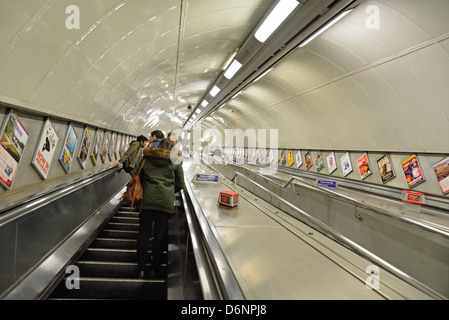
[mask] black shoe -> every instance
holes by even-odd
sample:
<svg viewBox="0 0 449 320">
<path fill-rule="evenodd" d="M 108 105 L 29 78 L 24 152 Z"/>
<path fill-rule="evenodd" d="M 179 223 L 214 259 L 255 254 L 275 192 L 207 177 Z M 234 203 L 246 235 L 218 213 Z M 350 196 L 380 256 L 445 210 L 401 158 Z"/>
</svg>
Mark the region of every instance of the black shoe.
<svg viewBox="0 0 449 320">
<path fill-rule="evenodd" d="M 144 279 L 145 275 L 144 271 L 139 271 L 138 274 L 138 279 Z"/>
</svg>

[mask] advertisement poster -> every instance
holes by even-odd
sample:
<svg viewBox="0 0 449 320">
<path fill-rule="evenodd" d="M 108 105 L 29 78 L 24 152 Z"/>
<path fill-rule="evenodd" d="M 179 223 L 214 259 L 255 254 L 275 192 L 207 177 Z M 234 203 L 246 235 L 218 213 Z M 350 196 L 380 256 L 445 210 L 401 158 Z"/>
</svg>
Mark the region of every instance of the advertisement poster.
<svg viewBox="0 0 449 320">
<path fill-rule="evenodd" d="M 360 176 L 362 180 L 364 179 L 372 173 L 371 168 L 369 164 L 368 157 L 367 153 L 362 154 L 357 160 L 357 163 L 359 171 Z"/>
<path fill-rule="evenodd" d="M 296 154 L 296 165 L 298 169 L 302 164 L 302 160 L 301 151 L 299 150 Z"/>
<path fill-rule="evenodd" d="M 335 154 L 336 153 L 332 152 L 327 156 L 327 163 L 329 174 L 330 174 L 336 170 L 337 168 L 336 160 L 335 158 Z"/>
<path fill-rule="evenodd" d="M 422 173 L 418 160 L 416 155 L 412 155 L 401 163 L 403 171 L 405 175 L 407 183 L 410 189 L 411 188 L 412 188 L 425 180 Z"/>
<path fill-rule="evenodd" d="M 353 171 L 353 170 L 350 158 L 349 152 L 346 152 L 340 159 L 340 160 L 342 167 L 342 171 L 344 176 L 348 175 L 349 173 Z"/>
<path fill-rule="evenodd" d="M 117 135 L 118 134 L 114 132 L 113 134 L 112 132 L 111 140 L 109 146 L 108 153 L 110 162 L 111 161 L 113 161 L 114 157 L 114 149 L 116 145 Z"/>
<path fill-rule="evenodd" d="M 443 194 L 445 194 L 449 192 L 449 157 L 447 157 L 434 165 L 433 164 L 433 168 L 435 172 L 437 179 Z"/>
<path fill-rule="evenodd" d="M 99 158 L 98 158 L 101 146 L 101 141 L 102 143 L 101 137 L 100 130 L 97 130 L 96 133 L 95 137 L 93 141 L 93 146 L 91 154 L 91 158 L 94 165 L 96 165 Z"/>
<path fill-rule="evenodd" d="M 47 119 L 44 124 L 40 137 L 38 141 L 37 148 L 31 163 L 32 165 L 43 179 L 47 178 L 48 174 L 55 151 L 59 138 L 56 133 L 54 128 L 49 119 Z"/>
<path fill-rule="evenodd" d="M 290 168 L 294 163 L 293 151 L 291 149 L 288 153 L 288 162 Z"/>
<path fill-rule="evenodd" d="M 115 159 L 118 160 L 120 159 L 120 147 L 122 136 L 123 135 L 117 135 L 117 139 L 115 149 L 114 151 Z"/>
<path fill-rule="evenodd" d="M 305 157 L 306 169 L 309 170 L 312 165 L 311 153 L 309 150 L 305 155 Z"/>
<path fill-rule="evenodd" d="M 86 165 L 87 160 L 92 139 L 91 138 L 88 128 L 86 127 L 84 131 L 81 145 L 78 157 L 78 159 L 80 162 L 82 168 L 84 169 Z"/>
<path fill-rule="evenodd" d="M 324 164 L 323 158 L 322 156 L 322 152 L 320 151 L 319 153 L 318 151 L 315 157 L 315 161 L 316 169 L 317 172 L 321 171 L 322 168 L 323 170 Z"/>
<path fill-rule="evenodd" d="M 286 158 L 285 150 L 282 150 L 281 155 L 281 161 L 282 165 L 285 165 L 287 161 Z"/>
<path fill-rule="evenodd" d="M 21 159 L 29 136 L 27 132 L 22 125 L 18 118 L 12 110 L 6 116 L 0 132 L 1 133 L 0 140 L 0 182 L 5 188 L 10 189 L 12 185 Z"/>
<path fill-rule="evenodd" d="M 395 173 L 392 165 L 390 155 L 386 154 L 376 161 L 380 172 L 382 183 L 385 183 L 389 181 L 395 177 Z"/>
<path fill-rule="evenodd" d="M 69 125 L 63 147 L 62 151 L 59 157 L 60 162 L 67 174 L 70 171 L 74 154 L 75 148 L 76 148 L 77 140 L 78 139 L 73 127 L 71 123 Z"/>
<path fill-rule="evenodd" d="M 103 140 L 103 144 L 102 148 L 101 157 L 104 164 L 106 161 L 107 156 L 108 152 L 109 146 L 110 133 L 109 132 L 105 132 Z"/>
</svg>

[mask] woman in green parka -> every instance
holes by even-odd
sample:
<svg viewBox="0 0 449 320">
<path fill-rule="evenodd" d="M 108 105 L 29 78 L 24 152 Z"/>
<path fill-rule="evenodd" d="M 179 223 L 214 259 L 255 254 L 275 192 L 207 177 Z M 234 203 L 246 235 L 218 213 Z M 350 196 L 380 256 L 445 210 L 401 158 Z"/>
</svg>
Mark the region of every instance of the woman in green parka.
<svg viewBox="0 0 449 320">
<path fill-rule="evenodd" d="M 143 279 L 144 275 L 145 266 L 148 260 L 148 252 L 149 238 L 154 220 L 153 256 L 151 264 L 154 277 L 161 277 L 160 266 L 162 257 L 164 241 L 167 237 L 168 229 L 168 220 L 170 216 L 174 211 L 174 206 L 175 194 L 184 188 L 184 176 L 181 162 L 177 157 L 177 153 L 171 151 L 174 145 L 169 139 L 163 139 L 157 148 L 153 149 L 149 148 L 144 148 L 143 155 L 146 160 L 140 173 L 140 177 L 143 189 L 142 211 L 139 216 L 140 220 L 139 234 L 137 242 L 137 254 L 139 274 L 138 277 Z"/>
</svg>

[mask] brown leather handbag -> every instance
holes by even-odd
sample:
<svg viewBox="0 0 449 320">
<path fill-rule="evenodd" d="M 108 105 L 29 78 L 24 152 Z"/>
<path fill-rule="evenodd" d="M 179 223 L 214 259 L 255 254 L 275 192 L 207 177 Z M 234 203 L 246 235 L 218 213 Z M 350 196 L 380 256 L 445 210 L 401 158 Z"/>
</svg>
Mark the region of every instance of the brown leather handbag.
<svg viewBox="0 0 449 320">
<path fill-rule="evenodd" d="M 137 203 L 143 199 L 143 187 L 141 183 L 139 174 L 146 160 L 146 158 L 144 158 L 137 174 L 132 177 L 126 186 L 126 190 L 123 195 L 121 199 L 122 203 L 125 204 L 130 204 L 131 208 L 130 212 L 132 213 L 133 209 L 134 203 Z M 139 215 L 142 209 L 142 202 L 138 213 Z"/>
</svg>

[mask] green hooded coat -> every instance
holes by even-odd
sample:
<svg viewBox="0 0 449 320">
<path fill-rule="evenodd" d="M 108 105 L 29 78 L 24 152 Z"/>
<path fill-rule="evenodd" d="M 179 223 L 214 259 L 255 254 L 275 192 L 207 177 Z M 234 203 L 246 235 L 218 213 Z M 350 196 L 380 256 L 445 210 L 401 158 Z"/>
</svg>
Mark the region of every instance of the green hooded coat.
<svg viewBox="0 0 449 320">
<path fill-rule="evenodd" d="M 173 163 L 170 157 L 170 150 L 157 148 L 145 148 L 143 151 L 143 156 L 147 159 L 140 173 L 140 177 L 143 188 L 143 199 L 142 208 L 166 212 L 172 214 L 174 210 L 174 194 L 184 188 L 184 176 L 181 162 L 178 164 Z"/>
</svg>

